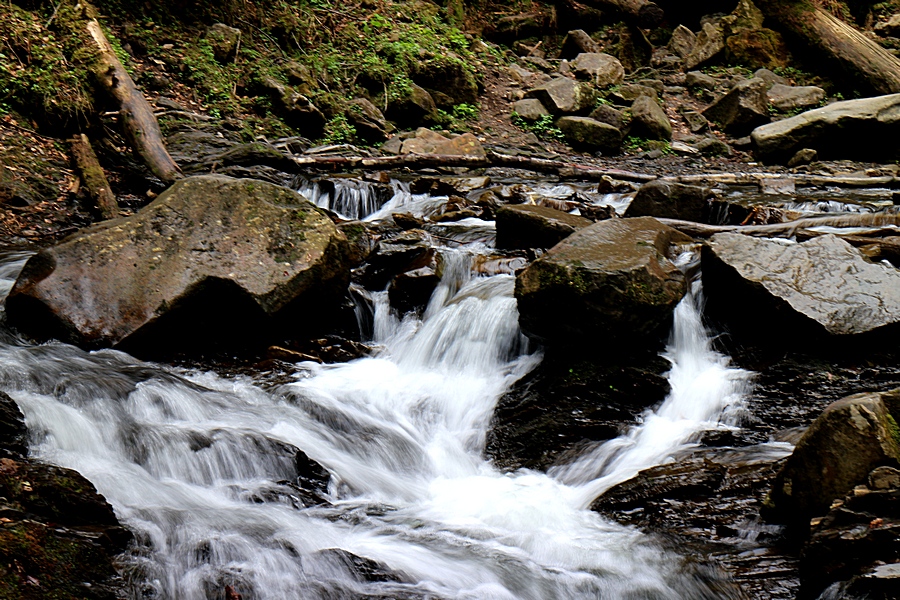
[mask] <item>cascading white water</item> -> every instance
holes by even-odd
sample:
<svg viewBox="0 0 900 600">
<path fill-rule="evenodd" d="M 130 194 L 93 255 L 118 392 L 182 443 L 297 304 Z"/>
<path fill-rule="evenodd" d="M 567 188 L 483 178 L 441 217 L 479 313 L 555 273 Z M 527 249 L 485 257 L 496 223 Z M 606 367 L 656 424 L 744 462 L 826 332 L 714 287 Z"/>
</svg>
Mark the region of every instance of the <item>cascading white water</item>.
<svg viewBox="0 0 900 600">
<path fill-rule="evenodd" d="M 133 593 L 144 598 L 221 598 L 225 585 L 233 585 L 247 600 L 297 598 L 628 598 L 728 598 L 733 592 L 714 578 L 703 577 L 682 558 L 656 547 L 648 537 L 584 509 L 588 495 L 666 458 L 699 428 L 710 426 L 736 397 L 745 375 L 727 368 L 723 357 L 711 351 L 693 298 L 679 306 L 670 350 L 672 397 L 638 429 L 611 443 L 607 457 L 591 454 L 583 464 L 595 474 L 577 477 L 574 465 L 551 476 L 527 471 L 503 475 L 482 458 L 485 435 L 496 398 L 539 361 L 518 329 L 512 276 L 472 277 L 471 250 L 444 250 L 444 278 L 421 319 L 391 315 L 384 293 L 374 294 L 374 341 L 384 348 L 378 355 L 339 365 L 308 365 L 296 382 L 267 391 L 245 378 L 225 379 L 209 373 L 183 373 L 140 362 L 114 350 L 89 353 L 61 344 L 34 346 L 0 343 L 0 388 L 13 397 L 25 413 L 35 457 L 79 470 L 111 501 L 119 517 L 136 532 L 139 543 L 124 560 L 136 582 Z M 297 491 L 285 482 L 296 478 L 295 449 L 300 449 L 332 472 L 328 505 L 303 507 Z M 379 562 L 397 576 L 366 580 L 336 548 Z"/>
<path fill-rule="evenodd" d="M 742 401 L 750 392 L 751 372 L 729 366 L 728 358 L 712 349 L 712 341 L 702 322 L 703 297 L 701 279 L 694 278 L 688 293 L 675 309 L 673 331 L 664 357 L 673 365 L 667 377 L 672 391 L 660 406 L 645 413 L 640 424 L 621 436 L 600 445 L 568 465 L 551 468 L 550 474 L 562 482 L 580 488 L 581 506 L 587 506 L 607 489 L 632 477 L 643 469 L 666 461 L 692 441 L 698 432 L 735 424 L 742 407 Z M 692 251 L 680 255 L 677 263 L 686 272 L 695 271 L 698 255 Z"/>
</svg>

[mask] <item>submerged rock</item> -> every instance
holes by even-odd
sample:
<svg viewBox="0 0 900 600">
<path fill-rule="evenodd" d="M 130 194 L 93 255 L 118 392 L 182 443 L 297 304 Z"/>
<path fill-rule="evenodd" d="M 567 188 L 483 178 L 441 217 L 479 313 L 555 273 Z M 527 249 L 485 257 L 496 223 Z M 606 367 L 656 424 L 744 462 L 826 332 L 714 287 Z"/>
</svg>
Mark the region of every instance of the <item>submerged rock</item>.
<svg viewBox="0 0 900 600">
<path fill-rule="evenodd" d="M 685 277 L 668 258 L 672 243 L 690 243 L 690 238 L 648 217 L 631 219 L 613 219 L 597 222 L 572 234 L 530 265 L 516 280 L 516 292 L 522 329 L 531 337 L 544 341 L 570 343 L 599 336 L 606 344 L 615 340 L 637 344 L 646 337 L 658 335 L 668 324 L 674 308 L 686 292 Z"/>
<path fill-rule="evenodd" d="M 41 339 L 55 337 L 88 347 L 118 346 L 142 352 L 166 346 L 193 345 L 200 340 L 239 343 L 272 334 L 271 328 L 303 329 L 302 311 L 329 308 L 344 294 L 349 280 L 347 241 L 323 211 L 294 191 L 259 181 L 218 176 L 205 176 L 183 179 L 134 216 L 98 223 L 31 257 L 6 300 L 9 323 Z"/>
<path fill-rule="evenodd" d="M 821 159 L 870 159 L 883 160 L 895 158 L 900 154 L 900 135 L 900 94 L 888 95 L 837 102 L 824 107 L 807 111 L 796 116 L 759 127 L 752 132 L 751 137 L 756 157 L 767 162 L 786 162 L 798 151 L 805 148 L 816 150 Z"/>
<path fill-rule="evenodd" d="M 784 467 L 778 474 L 766 503 L 765 515 L 768 519 L 804 527 L 808 525 L 810 517 L 825 515 L 833 501 L 844 497 L 857 485 L 865 483 L 870 472 L 878 466 L 900 466 L 900 441 L 894 414 L 900 407 L 900 389 L 889 392 L 856 394 L 833 403 L 817 418 L 799 441 Z"/>
<path fill-rule="evenodd" d="M 807 338 L 814 339 L 826 336 L 855 336 L 874 332 L 887 333 L 900 325 L 900 271 L 892 267 L 868 262 L 860 251 L 836 236 L 824 235 L 800 244 L 750 237 L 735 233 L 716 234 L 703 251 L 704 284 L 711 314 L 727 323 L 737 332 L 761 336 L 771 334 L 798 340 Z"/>
</svg>

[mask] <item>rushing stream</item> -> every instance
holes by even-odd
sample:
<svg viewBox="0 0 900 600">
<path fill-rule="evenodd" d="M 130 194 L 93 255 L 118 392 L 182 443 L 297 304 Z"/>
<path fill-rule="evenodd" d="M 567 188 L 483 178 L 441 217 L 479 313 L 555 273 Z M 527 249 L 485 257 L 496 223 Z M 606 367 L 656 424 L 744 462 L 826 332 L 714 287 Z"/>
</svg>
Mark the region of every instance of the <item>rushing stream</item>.
<svg viewBox="0 0 900 600">
<path fill-rule="evenodd" d="M 29 345 L 0 330 L 0 389 L 10 394 L 25 413 L 35 458 L 78 470 L 92 481 L 136 535 L 137 543 L 123 559 L 136 598 L 223 598 L 225 585 L 232 585 L 245 599 L 326 598 L 515 598 L 692 599 L 741 597 L 715 570 L 664 549 L 642 532 L 616 524 L 586 509 L 594 497 L 640 470 L 667 460 L 705 429 L 732 425 L 748 385 L 749 373 L 729 367 L 727 359 L 713 350 L 700 318 L 700 281 L 677 309 L 672 337 L 665 356 L 671 363 L 669 399 L 629 431 L 548 474 L 524 471 L 504 475 L 482 458 L 486 433 L 497 398 L 542 359 L 518 328 L 512 275 L 475 276 L 472 257 L 489 249 L 481 242 L 459 248 L 441 248 L 445 274 L 422 319 L 392 315 L 384 292 L 371 294 L 372 342 L 381 348 L 375 356 L 335 365 L 302 364 L 293 382 L 267 387 L 249 377 L 229 377 L 144 363 L 117 351 L 86 352 L 64 344 Z M 326 504 L 306 506 L 290 482 L 298 477 L 297 448 L 331 473 Z M 28 254 L 0 255 L 0 294 L 5 294 Z M 386 572 L 363 577 L 353 555 L 378 563 Z M 388 204 L 416 202 L 408 193 Z M 480 221 L 472 226 L 489 231 L 491 225 Z"/>
</svg>

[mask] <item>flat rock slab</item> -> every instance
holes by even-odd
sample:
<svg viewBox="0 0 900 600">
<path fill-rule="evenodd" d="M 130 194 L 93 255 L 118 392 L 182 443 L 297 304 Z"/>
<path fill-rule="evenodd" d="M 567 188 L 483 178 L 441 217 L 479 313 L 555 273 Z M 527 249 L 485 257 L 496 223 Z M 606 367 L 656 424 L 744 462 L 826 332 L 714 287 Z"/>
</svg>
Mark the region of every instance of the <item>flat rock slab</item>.
<svg viewBox="0 0 900 600">
<path fill-rule="evenodd" d="M 506 249 L 550 248 L 576 231 L 592 224 L 589 219 L 544 206 L 530 205 L 510 205 L 500 207 L 496 212 L 497 248 Z"/>
<path fill-rule="evenodd" d="M 609 341 L 614 338 L 629 343 L 640 342 L 659 333 L 669 322 L 673 309 L 686 292 L 685 277 L 667 257 L 672 243 L 688 243 L 691 239 L 648 216 L 630 219 L 611 219 L 599 222 L 577 231 L 552 248 L 517 277 L 515 294 L 518 301 L 521 326 L 528 335 L 537 339 L 563 343 L 587 339 Z"/>
<path fill-rule="evenodd" d="M 6 300 L 10 324 L 41 338 L 54 337 L 89 347 L 116 346 L 141 336 L 165 318 L 180 316 L 179 326 L 168 335 L 190 337 L 192 325 L 210 315 L 228 316 L 227 321 L 210 324 L 239 338 L 244 327 L 257 327 L 259 319 L 275 317 L 296 303 L 334 301 L 345 291 L 349 278 L 347 241 L 324 212 L 294 191 L 265 182 L 219 176 L 200 176 L 181 180 L 134 216 L 96 224 L 31 257 Z"/>
<path fill-rule="evenodd" d="M 703 253 L 704 284 L 711 303 L 717 312 L 731 312 L 735 323 L 743 319 L 757 329 L 778 330 L 781 337 L 823 333 L 834 336 L 850 336 L 877 331 L 900 324 L 900 271 L 892 267 L 868 262 L 859 250 L 834 235 L 824 235 L 800 244 L 787 244 L 782 241 L 755 238 L 735 233 L 723 233 L 713 236 Z"/>
<path fill-rule="evenodd" d="M 900 94 L 888 95 L 837 102 L 821 108 L 810 110 L 793 117 L 758 127 L 751 134 L 754 152 L 759 159 L 769 163 L 784 163 L 791 159 L 797 151 L 806 148 L 817 150 L 820 159 L 888 160 L 900 156 Z"/>
</svg>

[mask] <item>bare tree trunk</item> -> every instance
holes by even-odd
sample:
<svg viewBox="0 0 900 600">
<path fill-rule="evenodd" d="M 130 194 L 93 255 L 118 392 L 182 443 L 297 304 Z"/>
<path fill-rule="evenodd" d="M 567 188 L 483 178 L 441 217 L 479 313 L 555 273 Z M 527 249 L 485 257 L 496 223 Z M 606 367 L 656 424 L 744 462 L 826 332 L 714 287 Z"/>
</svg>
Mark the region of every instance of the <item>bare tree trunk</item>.
<svg viewBox="0 0 900 600">
<path fill-rule="evenodd" d="M 149 104 L 138 89 L 118 58 L 96 19 L 89 19 L 85 26 L 99 52 L 91 67 L 98 83 L 113 99 L 118 105 L 120 110 L 120 122 L 127 141 L 138 156 L 158 178 L 167 183 L 171 183 L 182 177 L 180 169 L 167 152 L 157 121 Z"/>
<path fill-rule="evenodd" d="M 91 210 L 97 212 L 104 219 L 109 219 L 117 217 L 119 213 L 119 209 L 116 198 L 112 192 L 107 179 L 86 135 L 80 134 L 70 139 L 70 145 L 74 166 L 92 202 Z"/>
<path fill-rule="evenodd" d="M 826 57 L 840 66 L 848 76 L 880 94 L 900 93 L 900 60 L 856 29 L 810 3 L 806 0 L 757 0 L 758 5 L 768 19 L 812 48 L 821 51 Z"/>
</svg>

